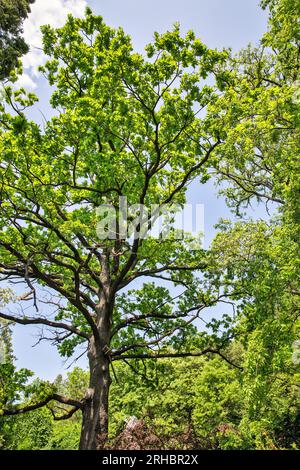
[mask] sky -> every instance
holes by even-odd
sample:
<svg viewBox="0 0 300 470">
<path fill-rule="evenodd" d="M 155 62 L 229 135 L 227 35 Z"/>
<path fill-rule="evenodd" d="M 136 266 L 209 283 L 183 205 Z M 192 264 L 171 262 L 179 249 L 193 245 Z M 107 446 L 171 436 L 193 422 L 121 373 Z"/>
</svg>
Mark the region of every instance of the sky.
<svg viewBox="0 0 300 470">
<path fill-rule="evenodd" d="M 24 72 L 18 83 L 35 92 L 41 99 L 30 116 L 41 122 L 43 114 L 48 117 L 52 114 L 47 102 L 49 98 L 49 90 L 44 80 L 40 76 L 36 68 L 44 62 L 41 46 L 41 35 L 39 29 L 42 24 L 49 24 L 54 27 L 62 27 L 67 15 L 71 13 L 75 16 L 83 16 L 86 6 L 90 6 L 95 13 L 101 15 L 106 23 L 114 27 L 122 26 L 126 32 L 131 35 L 136 50 L 142 52 L 145 45 L 151 41 L 154 31 L 162 32 L 171 28 L 175 22 L 179 22 L 183 32 L 191 29 L 211 48 L 231 47 L 235 52 L 251 43 L 257 43 L 267 27 L 267 16 L 259 6 L 259 0 L 101 0 L 36 0 L 31 13 L 24 25 L 24 36 L 30 47 L 30 52 L 23 58 Z M 66 363 L 58 354 L 55 348 L 45 342 L 33 347 L 37 340 L 37 331 L 34 327 L 15 326 L 13 336 L 14 352 L 17 359 L 17 367 L 27 367 L 44 380 L 52 380 L 59 374 L 65 375 L 71 362 Z M 207 247 L 214 234 L 214 226 L 220 217 L 233 218 L 225 204 L 223 199 L 216 196 L 216 190 L 211 182 L 200 188 L 196 185 L 192 185 L 188 192 L 188 202 L 195 204 L 204 204 L 205 218 L 205 243 Z M 261 218 L 263 214 L 262 208 L 255 208 L 253 215 Z M 85 359 L 81 359 L 76 365 L 85 366 Z"/>
</svg>

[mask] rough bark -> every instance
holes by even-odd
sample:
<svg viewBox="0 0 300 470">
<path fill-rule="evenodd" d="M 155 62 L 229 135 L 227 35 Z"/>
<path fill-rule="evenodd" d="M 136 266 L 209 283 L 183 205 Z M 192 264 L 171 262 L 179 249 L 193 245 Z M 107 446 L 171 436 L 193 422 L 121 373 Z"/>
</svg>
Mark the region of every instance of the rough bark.
<svg viewBox="0 0 300 470">
<path fill-rule="evenodd" d="M 80 445 L 80 450 L 92 450 L 103 446 L 106 440 L 108 431 L 108 402 L 110 382 L 111 382 L 109 371 L 109 362 L 103 353 L 99 351 L 96 355 L 93 350 L 89 352 L 90 376 L 90 381 L 85 404 L 83 411 L 82 426 Z"/>
<path fill-rule="evenodd" d="M 98 308 L 97 315 L 98 319 L 97 326 L 99 334 L 98 338 L 94 337 L 90 339 L 88 354 L 90 374 L 89 388 L 87 391 L 85 405 L 83 410 L 82 427 L 79 449 L 83 450 L 93 450 L 103 448 L 107 439 L 108 431 L 108 418 L 109 390 L 111 382 L 109 367 L 109 355 L 104 352 L 110 341 L 110 329 L 112 305 L 108 306 L 101 302 Z"/>
</svg>

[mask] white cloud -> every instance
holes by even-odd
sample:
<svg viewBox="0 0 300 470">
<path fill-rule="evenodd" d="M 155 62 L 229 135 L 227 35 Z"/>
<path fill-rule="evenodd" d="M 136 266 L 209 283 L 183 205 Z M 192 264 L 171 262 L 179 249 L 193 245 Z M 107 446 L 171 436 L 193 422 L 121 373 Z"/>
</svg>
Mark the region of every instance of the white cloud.
<svg viewBox="0 0 300 470">
<path fill-rule="evenodd" d="M 37 86 L 36 82 L 31 78 L 29 74 L 25 73 L 23 73 L 14 84 L 14 88 L 17 89 L 21 88 L 22 87 L 26 89 L 29 89 L 34 90 Z"/>
<path fill-rule="evenodd" d="M 84 12 L 87 5 L 87 0 L 36 0 L 34 4 L 31 7 L 31 13 L 24 23 L 24 36 L 25 40 L 30 47 L 29 53 L 24 56 L 22 60 L 24 69 L 24 74 L 18 81 L 20 85 L 32 89 L 36 87 L 34 80 L 38 76 L 37 68 L 44 63 L 45 60 L 43 52 L 41 51 L 42 43 L 42 36 L 40 30 L 40 25 L 49 24 L 53 27 L 61 27 L 64 23 L 68 14 L 70 13 L 77 17 L 81 17 L 84 16 Z"/>
</svg>

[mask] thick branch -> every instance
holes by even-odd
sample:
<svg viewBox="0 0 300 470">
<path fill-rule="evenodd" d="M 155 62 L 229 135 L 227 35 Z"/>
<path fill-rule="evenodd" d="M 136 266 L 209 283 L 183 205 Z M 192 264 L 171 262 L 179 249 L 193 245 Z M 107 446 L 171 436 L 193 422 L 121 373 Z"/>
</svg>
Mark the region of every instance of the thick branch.
<svg viewBox="0 0 300 470">
<path fill-rule="evenodd" d="M 78 410 L 78 409 L 82 409 L 84 404 L 83 400 L 79 400 L 71 399 L 61 395 L 55 394 L 51 394 L 53 395 L 50 395 L 44 400 L 35 404 L 30 405 L 20 408 L 18 408 L 10 410 L 4 410 L 3 414 L 1 415 L 6 416 L 18 415 L 23 414 L 32 411 L 36 410 L 45 406 L 52 400 L 57 401 L 66 405 L 70 405 L 74 407 Z"/>
<path fill-rule="evenodd" d="M 139 354 L 127 355 L 112 356 L 112 361 L 120 360 L 139 359 L 153 359 L 172 358 L 195 357 L 199 357 L 210 353 L 218 355 L 228 363 L 232 366 L 241 370 L 243 370 L 243 368 L 234 363 L 218 350 L 207 348 L 202 351 L 198 352 L 197 351 L 172 353 L 143 353 Z"/>
<path fill-rule="evenodd" d="M 51 408 L 50 409 L 51 412 L 54 420 L 57 421 L 65 420 L 69 419 L 78 411 L 78 407 L 74 407 L 68 412 L 67 412 L 64 414 L 57 416 Z"/>
<path fill-rule="evenodd" d="M 57 322 L 45 319 L 41 317 L 35 318 L 26 318 L 28 317 L 21 318 L 16 316 L 4 314 L 5 313 L 0 312 L 0 318 L 16 323 L 24 325 L 32 325 L 36 324 L 37 325 L 42 324 L 54 328 L 63 329 L 82 337 L 88 340 L 89 336 L 85 333 L 79 330 L 73 326 L 62 322 Z"/>
<path fill-rule="evenodd" d="M 206 263 L 202 263 L 194 266 L 183 266 L 169 264 L 158 268 L 150 269 L 142 271 L 136 271 L 130 276 L 124 279 L 122 283 L 119 284 L 118 290 L 121 290 L 135 279 L 141 277 L 153 277 L 157 274 L 165 272 L 175 272 L 192 271 L 203 270 L 208 267 Z"/>
<path fill-rule="evenodd" d="M 94 335 L 97 340 L 99 339 L 99 334 L 96 326 L 90 313 L 86 307 L 82 303 L 80 299 L 80 295 L 74 298 L 59 282 L 56 282 L 52 276 L 43 272 L 39 269 L 37 265 L 31 262 L 30 266 L 32 274 L 35 278 L 40 280 L 44 282 L 51 288 L 58 292 L 62 295 L 74 306 L 81 312 L 87 321 L 91 328 Z M 25 266 L 27 262 L 23 255 L 10 244 L 6 242 L 0 240 L 0 244 L 10 253 L 21 263 Z"/>
</svg>

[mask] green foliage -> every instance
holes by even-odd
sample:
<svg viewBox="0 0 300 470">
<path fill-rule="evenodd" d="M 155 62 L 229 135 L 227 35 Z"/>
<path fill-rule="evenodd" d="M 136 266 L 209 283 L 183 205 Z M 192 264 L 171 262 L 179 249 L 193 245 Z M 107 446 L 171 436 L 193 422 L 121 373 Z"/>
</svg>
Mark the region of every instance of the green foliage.
<svg viewBox="0 0 300 470">
<path fill-rule="evenodd" d="M 299 417 L 298 397 L 293 386 L 299 373 L 299 365 L 292 361 L 293 344 L 299 337 L 299 252 L 300 233 L 299 228 L 299 185 L 300 181 L 299 164 L 299 46 L 300 42 L 299 29 L 300 1 L 276 0 L 262 3 L 270 8 L 269 30 L 263 37 L 261 45 L 258 49 L 249 48 L 233 59 L 226 78 L 225 93 L 212 104 L 210 119 L 219 119 L 226 139 L 225 145 L 220 148 L 216 165 L 220 180 L 226 178 L 229 184 L 224 191 L 230 204 L 238 213 L 254 199 L 260 202 L 276 203 L 278 210 L 269 223 L 249 221 L 239 222 L 234 226 L 225 222 L 219 226 L 220 231 L 213 244 L 208 278 L 212 284 L 238 299 L 236 331 L 246 350 L 243 378 L 245 397 L 242 427 L 248 435 L 250 445 L 256 448 L 275 448 L 286 445 L 290 448 L 299 446 L 296 429 Z"/>
<path fill-rule="evenodd" d="M 78 448 L 81 425 L 81 417 L 80 412 L 73 415 L 71 419 L 67 421 L 54 421 L 52 413 L 54 410 L 59 415 L 63 411 L 68 411 L 68 407 L 63 405 L 59 408 L 52 402 L 46 408 L 42 408 L 25 414 L 21 416 L 10 416 L 2 418 L 0 422 L 0 430 L 2 437 L 2 446 L 6 449 L 24 450 L 51 449 L 59 449 L 74 450 Z M 25 379 L 20 371 L 18 376 L 20 380 L 18 384 L 14 382 L 15 388 L 20 392 L 23 388 L 23 403 L 27 404 L 34 403 L 47 397 L 49 393 L 55 391 L 75 398 L 82 394 L 88 385 L 88 372 L 82 370 L 78 368 L 74 368 L 67 376 L 65 380 L 59 375 L 53 385 L 41 381 L 37 379 L 25 387 L 21 379 Z M 14 395 L 14 399 L 20 400 L 20 395 Z"/>
<path fill-rule="evenodd" d="M 268 390 L 261 402 L 260 411 L 255 415 L 249 413 L 249 405 L 257 403 L 258 395 L 248 393 L 252 390 L 247 363 L 252 353 L 249 346 L 249 353 L 240 343 L 233 343 L 227 351 L 227 356 L 238 365 L 244 367 L 243 371 L 226 363 L 223 359 L 215 356 L 202 358 L 168 359 L 143 363 L 138 361 L 130 366 L 126 363 L 115 366 L 117 381 L 113 381 L 111 392 L 110 417 L 110 438 L 112 443 L 125 426 L 126 420 L 133 416 L 145 420 L 168 447 L 174 445 L 174 436 L 181 436 L 191 429 L 205 448 L 218 449 L 274 449 L 299 448 L 300 443 L 297 437 L 300 411 L 299 373 L 285 370 L 268 382 Z M 2 432 L 5 436 L 5 448 L 16 449 L 76 449 L 79 441 L 81 422 L 80 414 L 76 414 L 68 421 L 53 421 L 49 410 L 39 410 L 17 418 L 9 417 L 5 419 Z M 76 367 L 64 381 L 60 376 L 55 382 L 60 392 L 76 396 L 80 395 L 83 388 L 87 386 L 88 373 Z M 260 376 L 261 383 L 266 382 L 266 377 Z M 256 359 L 261 355 L 257 350 Z"/>
<path fill-rule="evenodd" d="M 249 205 L 252 200 L 268 203 L 284 204 L 285 212 L 292 209 L 299 222 L 299 206 L 295 199 L 299 200 L 299 115 L 299 81 L 300 77 L 299 56 L 298 52 L 300 43 L 299 28 L 300 4 L 299 0 L 277 0 L 269 3 L 271 7 L 268 32 L 264 35 L 258 48 L 249 47 L 231 59 L 224 71 L 224 93 L 211 104 L 208 120 L 210 124 L 219 128 L 224 138 L 224 144 L 218 150 L 215 166 L 220 181 L 229 183 L 223 192 L 227 195 L 229 204 L 238 210 Z"/>
<path fill-rule="evenodd" d="M 56 450 L 77 450 L 79 445 L 79 441 L 81 429 L 81 421 L 68 421 L 66 422 L 59 422 L 52 424 L 52 433 L 51 437 L 47 443 L 45 449 Z"/>
<path fill-rule="evenodd" d="M 34 0 L 1 0 L 0 3 L 0 81 L 8 77 L 10 73 L 18 64 L 19 57 L 28 52 L 28 46 L 25 42 L 22 36 L 22 24 L 30 12 L 30 4 L 34 3 Z"/>
<path fill-rule="evenodd" d="M 137 249 L 125 239 L 100 241 L 97 235 L 97 207 L 106 203 L 118 208 L 119 196 L 126 196 L 129 204 L 161 205 L 171 202 L 176 212 L 176 204 L 184 204 L 187 185 L 196 177 L 207 179 L 208 161 L 219 136 L 209 132 L 197 110 L 206 109 L 217 89 L 204 84 L 203 79 L 217 72 L 218 66 L 226 61 L 227 53 L 210 50 L 191 31 L 182 37 L 178 24 L 163 35 L 156 34 L 145 56 L 134 52 L 129 38 L 122 29 L 112 29 L 87 8 L 85 19 L 77 19 L 70 16 L 63 27 L 56 30 L 47 25 L 43 27 L 44 51 L 50 58 L 41 69 L 50 84 L 55 85 L 50 105 L 57 111 L 42 130 L 37 124 L 26 119 L 23 109 L 35 103 L 35 97 L 22 90 L 15 91 L 6 87 L 6 102 L 2 108 L 0 149 L 2 157 L 1 177 L 1 239 L 0 254 L 4 265 L 28 265 L 40 288 L 47 286 L 58 297 L 54 320 L 67 322 L 83 334 L 56 341 L 60 353 L 69 358 L 91 333 L 103 285 L 103 267 L 98 264 L 102 256 L 107 255 L 110 287 L 115 292 L 111 304 L 115 305 L 111 321 L 116 330 L 113 336 L 113 347 L 123 347 L 140 342 L 142 330 L 146 341 L 153 341 L 154 331 L 166 338 L 164 346 L 177 345 L 194 332 L 186 315 L 176 313 L 199 302 L 202 292 L 196 273 L 204 263 L 205 253 L 202 249 L 193 250 L 171 230 L 168 240 L 148 238 L 140 242 Z M 172 301 L 169 293 L 166 306 L 166 289 L 151 287 L 161 317 L 152 318 L 146 300 L 151 285 L 130 292 L 128 301 L 136 303 L 136 311 L 140 316 L 149 315 L 148 322 L 136 320 L 128 327 L 119 323 L 125 293 L 118 292 L 146 271 L 155 277 L 156 273 L 166 274 L 171 285 L 177 287 L 188 286 L 180 304 Z M 174 331 L 171 341 L 166 332 Z"/>
<path fill-rule="evenodd" d="M 5 363 L 12 362 L 13 358 L 11 338 L 11 329 L 9 323 L 2 319 L 0 319 L 0 366 Z M 0 289 L 0 307 L 1 309 L 12 300 L 13 296 L 11 291 L 8 289 Z"/>
<path fill-rule="evenodd" d="M 6 419 L 4 423 L 5 443 L 5 449 L 26 450 L 34 450 L 43 449 L 46 445 L 52 434 L 52 418 L 48 409 L 42 409 L 26 414 L 26 415 L 14 418 L 10 417 Z"/>
<path fill-rule="evenodd" d="M 22 397 L 28 378 L 32 375 L 30 371 L 26 369 L 22 369 L 17 372 L 14 363 L 14 359 L 11 341 L 11 331 L 9 323 L 4 320 L 0 319 L 0 416 L 2 413 L 4 408 L 10 407 L 14 402 Z M 14 298 L 13 293 L 8 289 L 0 289 L 0 307 L 1 309 Z"/>
<path fill-rule="evenodd" d="M 151 424 L 162 439 L 172 442 L 172 437 L 192 430 L 207 449 L 299 449 L 300 398 L 299 385 L 299 364 L 293 358 L 293 344 L 300 334 L 299 275 L 300 269 L 299 150 L 299 0 L 265 0 L 262 5 L 270 8 L 269 30 L 257 48 L 249 47 L 230 60 L 227 53 L 210 50 L 190 32 L 182 38 L 178 24 L 169 32 L 155 35 L 144 56 L 133 51 L 130 39 L 123 31 L 110 28 L 88 10 L 84 19 L 69 18 L 64 28 L 43 27 L 44 50 L 51 58 L 41 70 L 55 88 L 50 104 L 58 112 L 42 129 L 27 119 L 19 107 L 35 104 L 35 96 L 7 88 L 7 104 L 2 107 L 1 151 L 3 160 L 0 262 L 19 271 L 21 263 L 42 286 L 50 286 L 63 301 L 55 314 L 55 322 L 67 321 L 84 335 L 56 339 L 61 354 L 69 357 L 93 330 L 99 283 L 105 270 L 110 272 L 109 282 L 122 289 L 144 274 L 172 283 L 173 290 L 154 282 L 143 282 L 116 294 L 112 303 L 112 330 L 110 347 L 120 355 L 132 351 L 141 357 L 158 345 L 163 353 L 211 351 L 206 357 L 156 360 L 126 359 L 113 363 L 113 381 L 110 394 L 110 439 L 119 434 L 128 418 L 135 416 Z M 269 221 L 241 220 L 234 224 L 224 220 L 218 224 L 218 233 L 209 251 L 194 250 L 172 233 L 168 240 L 145 239 L 136 252 L 124 241 L 99 243 L 96 234 L 96 207 L 104 202 L 117 206 L 120 194 L 128 196 L 130 203 L 184 202 L 186 185 L 196 177 L 204 183 L 212 167 L 224 188 L 228 203 L 240 216 L 253 200 L 275 204 L 277 210 Z M 69 406 L 50 403 L 47 410 L 39 410 L 21 418 L 2 418 L 1 423 L 2 441 L 5 448 L 32 449 L 74 449 L 78 445 L 81 423 L 80 412 L 74 413 L 68 423 L 53 422 L 51 413 L 70 411 Z M 15 407 L 20 400 L 26 404 L 42 400 L 56 391 L 74 398 L 83 397 L 89 384 L 89 373 L 76 368 L 64 380 L 60 375 L 54 384 L 37 380 L 26 386 L 29 371 L 15 371 L 10 344 L 10 332 L 6 324 L 1 330 L 6 346 L 6 361 L 1 364 L 0 410 Z M 234 313 L 209 322 L 201 333 L 185 316 L 196 307 L 214 306 L 220 299 L 233 305 Z M 215 74 L 219 93 L 214 86 L 198 85 L 211 74 Z M 195 107 L 208 108 L 205 118 L 196 117 Z M 218 143 L 211 154 L 208 143 L 212 140 Z M 173 289 L 185 289 L 174 299 Z M 161 266 L 166 266 L 167 279 L 161 275 Z"/>
</svg>

